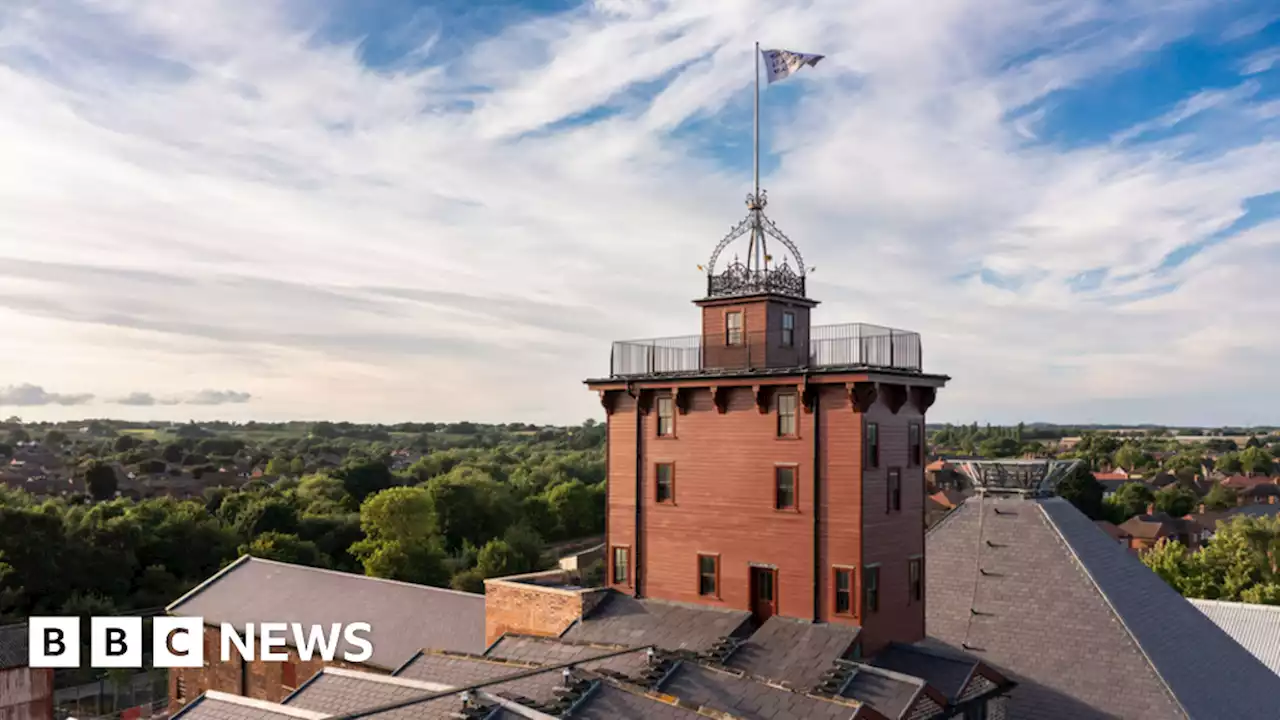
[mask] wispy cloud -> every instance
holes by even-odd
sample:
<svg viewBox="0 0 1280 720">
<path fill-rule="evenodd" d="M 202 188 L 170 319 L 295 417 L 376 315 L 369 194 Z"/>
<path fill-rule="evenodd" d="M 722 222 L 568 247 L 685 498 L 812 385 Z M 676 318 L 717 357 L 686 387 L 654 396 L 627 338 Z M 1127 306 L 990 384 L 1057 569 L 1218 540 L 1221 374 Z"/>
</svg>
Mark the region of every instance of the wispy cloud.
<svg viewBox="0 0 1280 720">
<path fill-rule="evenodd" d="M 14 386 L 0 387 L 0 406 L 33 407 L 53 405 L 64 406 L 74 406 L 86 404 L 93 400 L 94 395 L 90 393 L 76 393 L 70 394 L 49 392 L 38 386 L 30 384 L 23 384 Z"/>
<path fill-rule="evenodd" d="M 248 403 L 252 397 L 249 393 L 230 390 L 210 390 L 206 389 L 196 393 L 182 401 L 187 404 L 200 405 L 215 405 Z"/>
<path fill-rule="evenodd" d="M 85 4 L 55 0 L 0 5 L 0 248 L 0 319 L 7 332 L 0 374 L 56 387 L 84 387 L 105 398 L 149 397 L 121 412 L 369 419 L 418 417 L 572 421 L 600 410 L 578 381 L 606 372 L 609 339 L 697 332 L 688 300 L 703 289 L 696 267 L 739 214 L 750 176 L 751 46 L 756 39 L 828 55 L 819 69 L 767 90 L 763 106 L 765 179 L 773 217 L 819 268 L 809 283 L 823 323 L 866 319 L 922 332 L 930 368 L 954 375 L 936 417 L 1100 419 L 1128 397 L 1136 419 L 1245 423 L 1271 405 L 1241 380 L 1280 360 L 1280 339 L 1238 326 L 1275 327 L 1280 310 L 1255 305 L 1256 278 L 1275 274 L 1280 229 L 1264 220 L 1168 269 L 1164 258 L 1233 227 L 1251 198 L 1280 190 L 1280 118 L 1256 12 L 1227 16 L 1220 3 L 1143 0 L 942 0 L 925 16 L 894 0 L 819 0 L 782 9 L 756 0 L 644 2 L 601 0 L 496 26 L 491 15 L 389 22 L 382 38 L 373 11 L 363 4 L 192 0 L 178 9 L 130 0 Z M 1199 43 L 1236 53 L 1232 81 L 1180 88 L 1178 101 L 1152 109 L 1097 142 L 1061 142 L 1063 97 L 1149 63 L 1167 48 Z M 361 12 L 363 39 L 325 33 L 334 12 Z M 189 406 L 191 385 L 231 390 L 220 405 Z M 373 63 L 371 49 L 402 48 L 406 55 Z M 1248 352 L 1220 330 L 1228 325 L 1248 339 Z M 184 398 L 187 408 L 160 408 L 161 398 Z M 1249 387 L 1252 406 L 1229 400 Z"/>
</svg>

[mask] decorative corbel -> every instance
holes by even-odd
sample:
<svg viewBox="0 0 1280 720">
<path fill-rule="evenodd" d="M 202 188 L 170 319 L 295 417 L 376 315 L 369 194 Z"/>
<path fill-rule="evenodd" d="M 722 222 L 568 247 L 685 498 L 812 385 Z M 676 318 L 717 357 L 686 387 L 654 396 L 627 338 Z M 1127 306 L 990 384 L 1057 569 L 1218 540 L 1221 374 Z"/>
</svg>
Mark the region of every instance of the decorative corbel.
<svg viewBox="0 0 1280 720">
<path fill-rule="evenodd" d="M 692 390 L 686 387 L 677 387 L 672 390 L 675 405 L 680 415 L 684 415 L 688 413 L 690 398 Z"/>
<path fill-rule="evenodd" d="M 614 411 L 615 398 L 616 394 L 608 391 L 600 390 L 599 395 L 601 404 L 605 411 L 607 416 L 611 416 Z"/>
<path fill-rule="evenodd" d="M 874 404 L 877 398 L 877 388 L 875 383 L 869 382 L 855 382 L 853 383 L 846 383 L 846 388 L 849 394 L 852 407 L 855 412 L 862 413 L 866 413 Z"/>
<path fill-rule="evenodd" d="M 649 414 L 651 408 L 653 397 L 653 390 L 643 389 L 639 391 L 637 398 L 637 409 L 640 415 L 644 416 Z"/>
<path fill-rule="evenodd" d="M 769 412 L 769 390 L 768 386 L 760 385 L 754 385 L 753 391 L 759 414 L 765 414 Z"/>
<path fill-rule="evenodd" d="M 905 385 L 890 383 L 880 383 L 879 393 L 884 399 L 886 405 L 892 413 L 897 414 L 902 407 L 907 402 L 908 396 L 908 389 Z"/>
<path fill-rule="evenodd" d="M 801 403 L 806 413 L 812 413 L 818 391 L 818 386 L 809 384 L 807 379 L 799 386 L 799 395 Z"/>
<path fill-rule="evenodd" d="M 937 393 L 937 389 L 933 387 L 917 386 L 911 388 L 911 395 L 913 404 L 923 416 L 936 400 Z"/>
<path fill-rule="evenodd" d="M 716 386 L 712 386 L 711 390 L 713 402 L 719 414 L 724 414 L 727 410 L 729 389 L 724 387 Z"/>
</svg>

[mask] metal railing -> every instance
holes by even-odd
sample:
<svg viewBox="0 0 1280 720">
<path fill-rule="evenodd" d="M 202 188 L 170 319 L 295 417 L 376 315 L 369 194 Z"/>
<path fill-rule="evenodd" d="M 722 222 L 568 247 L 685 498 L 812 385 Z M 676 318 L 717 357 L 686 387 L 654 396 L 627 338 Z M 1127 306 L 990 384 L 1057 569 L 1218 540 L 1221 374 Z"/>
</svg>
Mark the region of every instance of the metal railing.
<svg viewBox="0 0 1280 720">
<path fill-rule="evenodd" d="M 919 333 L 860 323 L 797 328 L 789 334 L 781 329 L 769 332 L 742 332 L 613 342 L 611 356 L 611 377 L 619 377 L 670 374 L 796 369 L 801 370 L 843 367 L 862 367 L 885 368 L 919 372 L 922 368 L 922 351 Z"/>
</svg>

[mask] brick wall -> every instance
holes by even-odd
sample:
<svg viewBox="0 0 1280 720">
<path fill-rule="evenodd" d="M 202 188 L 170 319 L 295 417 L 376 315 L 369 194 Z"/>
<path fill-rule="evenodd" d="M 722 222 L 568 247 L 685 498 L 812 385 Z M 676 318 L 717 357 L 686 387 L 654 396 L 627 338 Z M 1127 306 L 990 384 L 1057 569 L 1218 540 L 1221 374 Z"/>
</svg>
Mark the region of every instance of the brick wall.
<svg viewBox="0 0 1280 720">
<path fill-rule="evenodd" d="M 313 656 L 312 660 L 302 661 L 293 647 L 286 648 L 291 660 L 285 662 L 270 662 L 255 660 L 246 664 L 233 647 L 229 661 L 221 662 L 220 628 L 209 626 L 204 631 L 204 665 L 199 668 L 171 668 L 168 674 L 170 704 L 169 711 L 174 713 L 206 691 L 213 690 L 279 703 L 301 684 L 309 679 L 326 665 L 378 673 L 388 673 L 392 670 L 337 660 L 328 664 Z"/>
<path fill-rule="evenodd" d="M 53 720 L 53 670 L 24 667 L 0 670 L 0 720 Z"/>
<path fill-rule="evenodd" d="M 603 588 L 581 590 L 549 586 L 573 581 L 571 574 L 558 570 L 544 572 L 485 581 L 485 602 L 486 644 L 491 644 L 507 632 L 553 637 L 558 636 L 574 622 L 592 609 L 606 594 Z"/>
</svg>

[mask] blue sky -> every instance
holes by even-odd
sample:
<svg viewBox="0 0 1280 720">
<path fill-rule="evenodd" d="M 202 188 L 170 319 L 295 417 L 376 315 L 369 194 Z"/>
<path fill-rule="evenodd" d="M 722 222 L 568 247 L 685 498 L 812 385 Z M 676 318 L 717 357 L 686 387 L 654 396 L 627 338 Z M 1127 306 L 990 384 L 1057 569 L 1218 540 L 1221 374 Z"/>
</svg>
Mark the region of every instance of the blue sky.
<svg viewBox="0 0 1280 720">
<path fill-rule="evenodd" d="M 572 422 L 601 412 L 579 381 L 606 372 L 609 340 L 697 332 L 691 300 L 704 286 L 696 268 L 740 214 L 751 179 L 752 42 L 827 55 L 827 60 L 764 92 L 762 173 L 772 216 L 818 269 L 809 281 L 819 323 L 868 321 L 922 332 L 927 369 L 954 377 L 931 415 L 937 421 L 1161 422 L 1175 424 L 1277 424 L 1280 308 L 1272 282 L 1280 260 L 1280 12 L 1273 3 L 1133 0 L 937 0 L 926 14 L 894 0 L 487 2 L 190 0 L 185 2 L 24 0 L 0 8 L 0 317 L 10 351 L 0 357 L 0 413 L 26 417 L 446 419 Z"/>
</svg>

